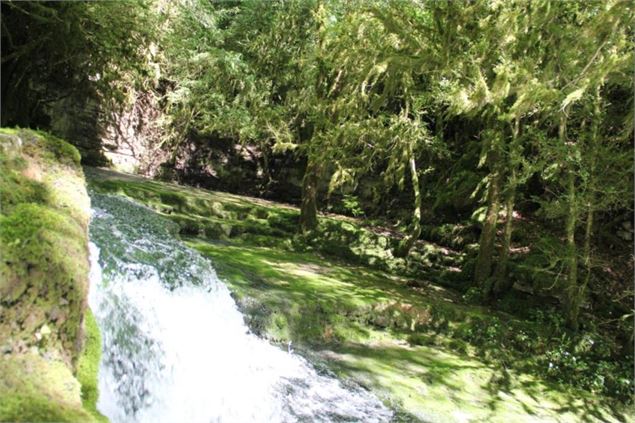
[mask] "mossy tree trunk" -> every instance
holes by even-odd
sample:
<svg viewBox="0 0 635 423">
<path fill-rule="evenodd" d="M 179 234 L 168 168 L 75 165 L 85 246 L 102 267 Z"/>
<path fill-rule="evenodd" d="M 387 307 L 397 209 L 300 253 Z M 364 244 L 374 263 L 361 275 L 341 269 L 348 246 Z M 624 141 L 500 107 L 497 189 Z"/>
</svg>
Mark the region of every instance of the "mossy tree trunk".
<svg viewBox="0 0 635 423">
<path fill-rule="evenodd" d="M 589 149 L 589 155 L 590 159 L 587 180 L 587 199 L 585 203 L 586 213 L 586 218 L 582 254 L 582 263 L 584 267 L 584 279 L 581 284 L 577 279 L 577 252 L 576 250 L 575 261 L 569 257 L 569 274 L 568 287 L 571 291 L 567 294 L 572 296 L 567 308 L 567 321 L 569 326 L 574 330 L 578 329 L 579 321 L 579 311 L 585 297 L 587 287 L 591 277 L 592 268 L 591 243 L 593 234 L 594 218 L 594 207 L 597 200 L 595 195 L 596 189 L 595 182 L 597 162 L 597 146 L 599 142 L 600 106 L 601 101 L 600 86 L 597 86 L 593 115 L 593 119 Z M 568 182 L 570 195 L 575 194 L 575 178 L 570 178 Z M 577 216 L 578 212 L 576 203 L 572 201 L 570 207 L 576 207 L 574 210 L 570 211 L 570 216 L 574 211 Z M 569 224 L 567 224 L 567 241 L 570 242 L 569 237 Z M 572 270 L 575 278 L 571 277 Z M 568 255 L 573 253 L 568 250 Z M 572 285 L 575 281 L 575 287 Z"/>
<path fill-rule="evenodd" d="M 475 282 L 482 290 L 484 295 L 489 295 L 491 288 L 491 274 L 492 262 L 495 246 L 496 233 L 498 216 L 500 205 L 500 188 L 501 174 L 499 162 L 499 154 L 495 145 L 488 154 L 488 159 L 490 163 L 490 168 L 489 185 L 487 197 L 487 210 L 485 219 L 479 241 L 479 251 L 476 261 L 474 277 Z"/>
<path fill-rule="evenodd" d="M 509 173 L 507 190 L 505 194 L 505 213 L 506 217 L 503 242 L 500 251 L 499 260 L 495 271 L 493 293 L 499 295 L 509 290 L 514 283 L 508 276 L 508 263 L 510 255 L 511 242 L 513 231 L 513 216 L 518 179 L 517 162 L 520 152 L 520 147 L 518 143 L 520 120 L 516 117 L 512 131 L 512 138 L 510 152 L 510 156 L 508 160 L 510 170 Z"/>
<path fill-rule="evenodd" d="M 261 144 L 262 164 L 262 169 L 265 181 L 264 185 L 267 190 L 270 187 L 273 181 L 272 179 L 271 172 L 269 156 L 269 148 L 265 143 Z"/>
<path fill-rule="evenodd" d="M 594 218 L 594 208 L 597 200 L 596 195 L 596 185 L 597 155 L 598 153 L 597 148 L 599 141 L 599 130 L 601 115 L 601 100 L 600 85 L 596 90 L 596 94 L 594 106 L 594 112 L 592 129 L 591 134 L 589 173 L 587 185 L 589 191 L 586 206 L 586 223 L 583 250 L 583 263 L 585 270 L 585 275 L 583 283 L 577 294 L 583 299 L 590 280 L 592 271 L 592 260 L 591 241 L 593 236 Z"/>
<path fill-rule="evenodd" d="M 579 323 L 578 318 L 579 314 L 580 300 L 578 285 L 578 255 L 575 236 L 578 214 L 576 192 L 576 176 L 574 166 L 569 156 L 569 163 L 565 166 L 566 190 L 566 195 L 565 199 L 567 206 L 567 212 L 565 220 L 565 261 L 566 274 L 564 292 L 564 307 L 567 326 L 574 330 L 578 329 Z M 566 126 L 567 120 L 566 111 L 562 111 L 560 116 L 559 129 L 559 138 L 563 145 L 567 145 Z M 573 144 L 569 148 L 574 149 Z"/>
<path fill-rule="evenodd" d="M 508 277 L 507 270 L 510 253 L 512 235 L 513 231 L 513 213 L 515 201 L 516 187 L 512 185 L 508 187 L 505 200 L 505 211 L 506 219 L 505 223 L 503 243 L 501 247 L 499 260 L 495 271 L 493 292 L 495 295 L 499 295 L 509 290 L 513 284 L 511 280 Z"/>
<path fill-rule="evenodd" d="M 317 214 L 317 195 L 319 176 L 318 168 L 309 157 L 303 179 L 301 207 L 300 212 L 300 228 L 303 233 L 313 230 L 317 227 L 318 223 Z"/>
<path fill-rule="evenodd" d="M 575 232 L 577 221 L 577 216 L 575 176 L 570 169 L 567 178 L 567 192 L 568 210 L 565 229 L 566 233 L 566 255 L 565 260 L 567 271 L 565 293 L 565 308 L 567 324 L 571 329 L 577 330 L 579 324 L 578 319 L 580 303 L 579 305 L 578 278 L 578 261 L 575 237 Z"/>
<path fill-rule="evenodd" d="M 586 289 L 590 280 L 592 270 L 591 241 L 593 235 L 594 215 L 592 201 L 587 204 L 588 209 L 587 210 L 586 224 L 584 240 L 583 253 L 583 263 L 585 271 L 585 278 L 582 286 L 580 290 L 579 294 L 582 298 L 584 296 Z"/>
<path fill-rule="evenodd" d="M 415 159 L 412 151 L 410 151 L 409 164 L 414 196 L 414 209 L 410 231 L 410 232 L 400 243 L 395 252 L 395 257 L 406 257 L 420 236 L 422 228 L 421 229 L 422 204 L 420 183 Z"/>
</svg>

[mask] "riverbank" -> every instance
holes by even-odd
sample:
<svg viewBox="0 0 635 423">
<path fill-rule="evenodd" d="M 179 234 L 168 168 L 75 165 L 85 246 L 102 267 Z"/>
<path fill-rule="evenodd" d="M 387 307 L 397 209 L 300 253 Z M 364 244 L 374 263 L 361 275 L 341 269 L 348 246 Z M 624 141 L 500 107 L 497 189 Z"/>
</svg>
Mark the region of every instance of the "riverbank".
<svg viewBox="0 0 635 423">
<path fill-rule="evenodd" d="M 553 340 L 554 325 L 539 317 L 529 319 L 471 304 L 468 296 L 421 278 L 414 279 L 408 271 L 409 264 L 392 258 L 388 252 L 393 239 L 358 225 L 352 218 L 324 217 L 322 230 L 308 239 L 294 236 L 298 211 L 290 206 L 251 198 L 172 185 L 107 171 L 91 169 L 87 171 L 93 189 L 130 196 L 179 223 L 181 234 L 189 244 L 211 258 L 218 273 L 227 283 L 252 331 L 286 348 L 293 348 L 346 379 L 351 379 L 373 391 L 401 413 L 402 420 L 447 421 L 633 421 L 632 416 L 623 414 L 624 407 L 592 393 L 541 378 L 537 369 L 558 340 Z M 451 274 L 452 262 L 461 252 L 444 254 L 445 246 L 425 242 L 419 250 L 445 265 Z"/>
</svg>

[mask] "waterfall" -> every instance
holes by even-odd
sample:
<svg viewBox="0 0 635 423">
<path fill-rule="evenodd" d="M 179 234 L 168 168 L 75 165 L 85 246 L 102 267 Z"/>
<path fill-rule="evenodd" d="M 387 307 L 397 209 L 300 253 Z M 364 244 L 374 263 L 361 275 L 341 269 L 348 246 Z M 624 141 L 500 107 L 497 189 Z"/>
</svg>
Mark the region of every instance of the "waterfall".
<svg viewBox="0 0 635 423">
<path fill-rule="evenodd" d="M 276 347 L 250 333 L 227 288 L 217 277 L 209 261 L 179 241 L 175 225 L 146 208 L 121 197 L 92 194 L 93 216 L 90 227 L 91 243 L 91 281 L 89 303 L 102 333 L 102 360 L 100 365 L 98 409 L 113 422 L 243 422 L 348 421 L 381 422 L 390 420 L 392 413 L 375 396 L 359 387 L 346 385 L 331 375 L 318 372 L 302 357 Z"/>
</svg>

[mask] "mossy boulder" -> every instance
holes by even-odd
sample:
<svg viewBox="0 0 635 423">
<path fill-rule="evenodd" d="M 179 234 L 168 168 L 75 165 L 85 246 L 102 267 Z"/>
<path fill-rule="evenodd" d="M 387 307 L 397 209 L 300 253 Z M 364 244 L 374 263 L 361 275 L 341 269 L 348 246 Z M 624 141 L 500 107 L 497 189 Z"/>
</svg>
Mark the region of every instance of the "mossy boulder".
<svg viewBox="0 0 635 423">
<path fill-rule="evenodd" d="M 82 386 L 75 377 L 78 362 L 84 359 L 84 318 L 87 304 L 89 263 L 88 256 L 88 225 L 90 214 L 90 201 L 86 191 L 79 153 L 74 147 L 59 138 L 38 131 L 1 129 L 0 134 L 0 279 L 0 344 L 2 359 L 0 370 L 0 421 L 88 421 L 100 417 L 97 412 L 86 411 L 82 405 Z M 92 372 L 84 372 L 84 378 L 96 380 L 96 363 Z"/>
</svg>

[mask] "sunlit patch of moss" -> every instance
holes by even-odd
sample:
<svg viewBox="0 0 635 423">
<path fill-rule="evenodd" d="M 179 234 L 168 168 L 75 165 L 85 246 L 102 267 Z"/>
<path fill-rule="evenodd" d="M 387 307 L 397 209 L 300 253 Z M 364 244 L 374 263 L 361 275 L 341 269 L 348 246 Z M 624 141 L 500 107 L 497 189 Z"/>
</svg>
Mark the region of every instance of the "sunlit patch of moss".
<svg viewBox="0 0 635 423">
<path fill-rule="evenodd" d="M 346 265 L 305 253 L 295 253 L 269 248 L 208 243 L 192 239 L 189 244 L 211 258 L 218 271 L 229 283 L 240 304 L 245 304 L 245 311 L 253 322 L 257 319 L 261 334 L 279 341 L 290 341 L 318 345 L 343 341 L 360 341 L 368 339 L 373 329 L 389 330 L 405 338 L 416 332 L 447 332 L 480 318 L 485 314 L 481 308 L 457 303 L 457 297 L 440 287 L 430 287 L 428 295 L 422 295 L 423 291 L 412 291 L 406 279 L 389 275 L 383 272 L 359 266 Z M 288 338 L 279 339 L 274 325 L 270 334 L 267 330 L 271 323 L 266 310 L 280 311 L 285 314 L 289 327 Z"/>
<path fill-rule="evenodd" d="M 92 422 L 96 419 L 83 408 L 80 399 L 80 386 L 65 363 L 55 360 L 46 359 L 36 354 L 5 354 L 0 362 L 0 374 L 2 378 L 0 384 L 0 421 L 7 422 Z"/>
<path fill-rule="evenodd" d="M 19 133 L 20 129 L 18 128 L 13 128 L 4 127 L 0 128 L 0 134 L 15 135 Z"/>
<path fill-rule="evenodd" d="M 28 155 L 28 150 L 31 145 L 37 145 L 36 149 L 39 149 L 40 153 L 44 152 L 44 159 L 65 165 L 74 166 L 80 166 L 81 156 L 76 147 L 65 141 L 48 133 L 41 131 L 32 131 L 24 131 L 20 134 L 23 136 L 27 135 L 27 142 L 25 146 Z M 32 138 L 28 138 L 30 134 Z"/>
<path fill-rule="evenodd" d="M 40 182 L 25 177 L 22 172 L 26 169 L 26 162 L 23 157 L 10 157 L 0 151 L 0 169 L 4 170 L 0 175 L 0 213 L 6 213 L 18 204 L 23 203 L 43 203 L 47 201 L 48 193 L 44 184 Z"/>
<path fill-rule="evenodd" d="M 99 396 L 98 385 L 98 379 L 99 367 L 101 356 L 101 337 L 97 323 L 90 309 L 87 309 L 85 315 L 85 343 L 83 351 L 78 361 L 77 372 L 77 379 L 81 385 L 81 395 L 83 407 L 90 412 L 97 421 L 104 422 L 109 421 L 97 409 L 97 401 Z"/>
<path fill-rule="evenodd" d="M 424 421 L 477 421 L 498 422 L 521 421 L 560 421 L 564 422 L 593 421 L 617 422 L 622 421 L 633 421 L 633 417 L 624 412 L 612 410 L 591 394 L 580 391 L 567 391 L 551 386 L 531 376 L 516 373 L 505 368 L 489 366 L 469 356 L 459 354 L 433 346 L 406 347 L 390 341 L 385 343 L 343 345 L 332 351 L 325 351 L 321 354 L 330 360 L 331 365 L 340 375 L 351 377 L 363 384 L 376 389 L 379 395 L 398 401 L 397 405 Z"/>
</svg>

